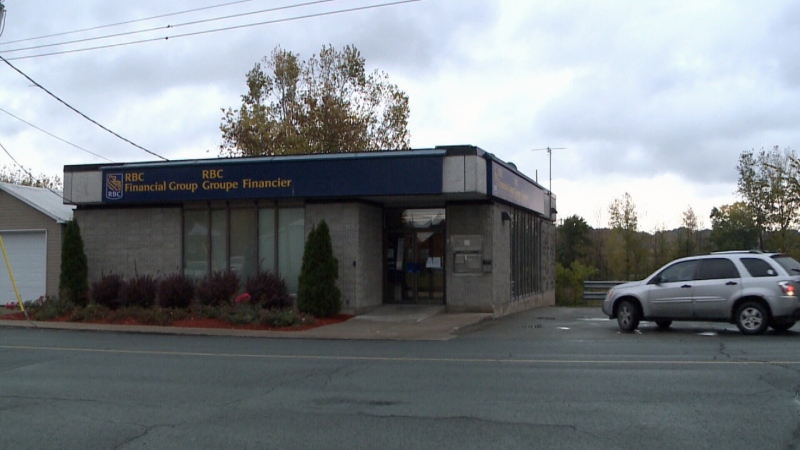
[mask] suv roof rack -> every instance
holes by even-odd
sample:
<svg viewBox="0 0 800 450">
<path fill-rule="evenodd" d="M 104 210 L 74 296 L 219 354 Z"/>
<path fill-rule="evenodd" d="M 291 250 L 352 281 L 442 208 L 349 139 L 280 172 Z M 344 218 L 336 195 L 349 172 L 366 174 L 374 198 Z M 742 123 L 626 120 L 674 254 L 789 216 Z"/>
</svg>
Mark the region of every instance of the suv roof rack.
<svg viewBox="0 0 800 450">
<path fill-rule="evenodd" d="M 732 250 L 730 251 L 723 251 L 711 252 L 711 254 L 761 254 L 765 253 L 759 250 Z"/>
</svg>

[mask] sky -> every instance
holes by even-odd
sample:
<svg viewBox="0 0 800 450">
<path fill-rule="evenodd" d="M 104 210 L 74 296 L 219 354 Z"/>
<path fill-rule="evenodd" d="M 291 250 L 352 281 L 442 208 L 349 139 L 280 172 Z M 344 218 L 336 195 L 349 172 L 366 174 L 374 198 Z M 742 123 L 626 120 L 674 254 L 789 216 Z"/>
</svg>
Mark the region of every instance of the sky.
<svg viewBox="0 0 800 450">
<path fill-rule="evenodd" d="M 102 0 L 5 0 L 6 18 L 0 41 L 0 56 L 67 104 L 137 146 L 118 138 L 69 109 L 5 63 L 0 62 L 0 142 L 21 166 L 36 174 L 62 175 L 64 165 L 155 160 L 139 146 L 171 160 L 218 157 L 222 109 L 239 107 L 247 71 L 279 45 L 307 60 L 325 45 L 358 47 L 370 71 L 379 70 L 409 96 L 411 148 L 429 148 L 439 145 L 475 145 L 514 165 L 556 195 L 559 220 L 577 214 L 594 228 L 608 227 L 609 205 L 629 193 L 635 205 L 642 232 L 680 227 L 683 213 L 692 208 L 702 228 L 710 228 L 710 209 L 737 201 L 737 161 L 743 151 L 800 146 L 800 1 L 694 0 L 647 1 L 425 0 L 389 4 L 393 0 L 187 0 L 126 2 Z M 16 164 L 0 151 L 0 167 Z"/>
</svg>

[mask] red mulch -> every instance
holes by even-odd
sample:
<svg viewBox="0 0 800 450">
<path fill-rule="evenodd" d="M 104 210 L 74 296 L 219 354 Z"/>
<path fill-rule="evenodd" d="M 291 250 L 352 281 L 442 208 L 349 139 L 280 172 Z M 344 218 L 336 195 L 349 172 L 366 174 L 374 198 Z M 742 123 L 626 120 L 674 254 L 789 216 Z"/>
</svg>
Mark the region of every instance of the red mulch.
<svg viewBox="0 0 800 450">
<path fill-rule="evenodd" d="M 340 314 L 333 317 L 325 318 L 317 318 L 311 323 L 299 326 L 279 327 L 274 327 L 266 325 L 249 324 L 247 325 L 239 325 L 219 319 L 201 318 L 191 318 L 182 320 L 178 320 L 169 325 L 173 327 L 229 329 L 256 330 L 287 331 L 303 331 L 315 328 L 334 324 L 344 322 L 352 318 L 352 315 Z M 101 320 L 90 322 L 96 324 L 137 325 L 153 326 L 150 324 L 142 324 L 131 318 L 120 321 Z M 0 320 L 27 320 L 23 312 L 0 315 Z M 50 320 L 53 322 L 69 322 L 69 315 Z"/>
</svg>

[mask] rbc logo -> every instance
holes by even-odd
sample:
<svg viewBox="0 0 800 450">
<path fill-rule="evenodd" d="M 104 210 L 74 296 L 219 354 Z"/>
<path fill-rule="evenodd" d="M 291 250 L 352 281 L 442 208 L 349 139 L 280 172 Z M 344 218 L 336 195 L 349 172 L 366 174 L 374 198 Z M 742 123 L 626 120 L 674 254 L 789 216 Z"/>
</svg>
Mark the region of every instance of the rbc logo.
<svg viewBox="0 0 800 450">
<path fill-rule="evenodd" d="M 119 173 L 115 173 L 113 174 L 106 174 L 106 198 L 110 200 L 117 200 L 122 198 L 123 194 L 123 175 Z"/>
</svg>

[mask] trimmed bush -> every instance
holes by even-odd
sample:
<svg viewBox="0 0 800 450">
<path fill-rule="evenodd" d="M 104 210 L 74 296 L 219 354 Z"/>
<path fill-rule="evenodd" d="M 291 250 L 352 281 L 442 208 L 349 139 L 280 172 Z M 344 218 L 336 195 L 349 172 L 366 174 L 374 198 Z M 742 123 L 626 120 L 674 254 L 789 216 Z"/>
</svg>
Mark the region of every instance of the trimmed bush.
<svg viewBox="0 0 800 450">
<path fill-rule="evenodd" d="M 159 282 L 150 275 L 137 275 L 123 284 L 119 295 L 121 304 L 125 307 L 129 307 L 136 306 L 144 308 L 149 308 L 155 305 L 156 295 Z"/>
<path fill-rule="evenodd" d="M 87 259 L 84 250 L 84 245 L 80 233 L 80 229 L 76 220 L 70 220 L 66 224 L 62 245 L 61 260 L 61 270 L 59 280 L 59 289 L 60 295 L 77 306 L 85 306 L 88 302 L 89 295 L 88 266 Z"/>
<path fill-rule="evenodd" d="M 287 308 L 292 306 L 292 300 L 290 296 L 284 279 L 269 271 L 259 272 L 256 276 L 247 279 L 245 286 L 245 291 L 250 294 L 252 303 L 260 305 L 265 309 L 278 309 Z"/>
<path fill-rule="evenodd" d="M 196 292 L 197 299 L 200 304 L 208 306 L 213 306 L 228 305 L 232 303 L 233 298 L 239 290 L 240 282 L 238 275 L 230 270 L 224 271 L 216 271 L 201 281 Z"/>
<path fill-rule="evenodd" d="M 120 292 L 125 283 L 121 275 L 111 273 L 109 274 L 102 274 L 100 279 L 92 283 L 92 299 L 96 304 L 115 310 L 121 307 L 122 303 L 120 299 Z"/>
<path fill-rule="evenodd" d="M 195 283 L 193 279 L 182 274 L 176 273 L 165 278 L 159 283 L 158 296 L 158 302 L 161 307 L 168 308 L 188 308 L 194 298 L 195 290 Z"/>
<path fill-rule="evenodd" d="M 341 293 L 336 284 L 338 277 L 338 260 L 334 257 L 329 229 L 326 223 L 323 219 L 319 224 L 312 229 L 305 244 L 298 289 L 298 308 L 300 312 L 310 314 L 317 317 L 328 317 L 338 314 L 341 310 Z"/>
</svg>

